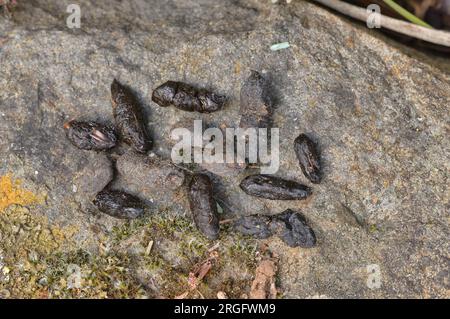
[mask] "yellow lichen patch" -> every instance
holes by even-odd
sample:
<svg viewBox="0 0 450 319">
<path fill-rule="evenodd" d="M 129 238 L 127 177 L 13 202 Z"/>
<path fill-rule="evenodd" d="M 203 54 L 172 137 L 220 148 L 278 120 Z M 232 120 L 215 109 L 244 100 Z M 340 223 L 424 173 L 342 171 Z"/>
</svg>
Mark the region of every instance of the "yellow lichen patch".
<svg viewBox="0 0 450 319">
<path fill-rule="evenodd" d="M 4 211 L 8 206 L 15 204 L 19 205 L 24 206 L 35 204 L 40 201 L 39 197 L 34 194 L 30 191 L 20 188 L 21 182 L 22 181 L 18 180 L 13 181 L 10 175 L 6 175 L 4 176 L 0 176 L 0 212 Z"/>
</svg>

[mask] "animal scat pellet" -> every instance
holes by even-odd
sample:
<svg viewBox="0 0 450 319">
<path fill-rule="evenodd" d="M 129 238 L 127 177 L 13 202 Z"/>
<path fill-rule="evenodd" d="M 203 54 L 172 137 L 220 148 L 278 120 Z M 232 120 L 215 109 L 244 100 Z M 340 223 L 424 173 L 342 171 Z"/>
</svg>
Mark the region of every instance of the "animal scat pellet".
<svg viewBox="0 0 450 319">
<path fill-rule="evenodd" d="M 195 223 L 200 232 L 204 234 L 209 239 L 214 240 L 218 238 L 219 234 L 219 220 L 216 202 L 213 197 L 213 185 L 208 175 L 197 173 L 192 176 L 191 181 L 189 185 L 188 194 L 190 205 L 190 207 L 193 217 Z"/>
<path fill-rule="evenodd" d="M 300 200 L 305 199 L 312 194 L 311 188 L 308 187 L 295 181 L 289 180 L 274 176 L 268 175 L 259 174 L 255 175 L 251 175 L 242 180 L 240 184 L 240 188 L 249 195 L 272 200 Z"/>
<path fill-rule="evenodd" d="M 172 105 L 181 110 L 190 112 L 209 113 L 215 112 L 222 109 L 227 100 L 225 96 L 217 94 L 205 89 L 200 88 L 196 88 L 186 83 L 173 81 L 168 81 L 153 90 L 152 101 L 162 107 L 166 107 Z"/>
<path fill-rule="evenodd" d="M 110 149 L 116 146 L 117 141 L 117 137 L 114 129 L 110 126 L 91 121 L 74 121 L 65 122 L 64 127 L 67 137 L 73 145 L 82 150 L 91 150 L 100 151 Z"/>
<path fill-rule="evenodd" d="M 267 216 L 253 215 L 241 217 L 234 221 L 233 224 L 234 229 L 242 234 L 254 237 L 254 238 L 263 239 L 270 237 L 272 234 L 270 227 L 271 218 Z"/>
<path fill-rule="evenodd" d="M 111 85 L 111 95 L 113 111 L 117 129 L 118 129 L 120 136 L 125 142 L 133 147 L 138 153 L 145 153 L 151 149 L 152 145 L 152 141 L 148 136 L 142 116 L 142 111 L 139 107 L 137 99 L 128 87 L 127 88 L 115 79 Z"/>
<path fill-rule="evenodd" d="M 233 229 L 245 235 L 251 236 L 255 238 L 262 239 L 268 238 L 272 236 L 277 236 L 290 247 L 295 247 L 310 248 L 316 246 L 316 237 L 314 231 L 308 224 L 305 218 L 301 213 L 288 209 L 277 215 L 269 216 L 255 215 L 240 217 L 233 222 Z"/>
<path fill-rule="evenodd" d="M 113 217 L 121 219 L 134 219 L 139 217 L 143 215 L 145 206 L 141 200 L 135 196 L 122 191 L 112 190 L 105 189 L 98 193 L 93 202 L 96 207 L 102 212 Z"/>
<path fill-rule="evenodd" d="M 320 183 L 321 179 L 321 168 L 320 155 L 317 146 L 308 136 L 304 134 L 300 134 L 294 141 L 294 149 L 302 171 L 305 176 L 313 183 Z"/>
<path fill-rule="evenodd" d="M 295 247 L 310 248 L 316 246 L 316 238 L 315 234 L 313 230 L 307 223 L 305 217 L 301 214 L 290 209 L 288 209 L 280 214 L 275 216 L 270 224 L 270 228 L 273 234 L 278 236 L 281 240 L 291 247 Z"/>
</svg>

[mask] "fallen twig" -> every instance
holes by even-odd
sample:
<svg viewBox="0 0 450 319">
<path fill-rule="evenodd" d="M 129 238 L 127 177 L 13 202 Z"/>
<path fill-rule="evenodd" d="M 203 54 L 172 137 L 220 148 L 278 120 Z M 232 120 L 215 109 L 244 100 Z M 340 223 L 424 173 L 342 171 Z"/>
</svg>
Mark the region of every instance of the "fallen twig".
<svg viewBox="0 0 450 319">
<path fill-rule="evenodd" d="M 203 297 L 199 291 L 197 290 L 198 286 L 204 278 L 209 272 L 216 261 L 220 257 L 216 249 L 219 247 L 218 243 L 212 247 L 208 251 L 208 258 L 201 262 L 197 264 L 194 268 L 189 274 L 188 281 L 189 289 L 180 295 L 175 297 L 175 299 L 183 299 L 187 298 L 192 291 L 196 291 Z"/>
<path fill-rule="evenodd" d="M 439 30 L 431 29 L 396 19 L 380 14 L 380 26 L 398 33 L 439 45 L 450 47 L 450 32 Z M 369 17 L 372 13 L 363 8 L 338 0 L 313 0 L 313 1 L 335 10 L 341 13 L 364 22 L 368 20 Z"/>
<path fill-rule="evenodd" d="M 232 218 L 228 219 L 220 220 L 219 223 L 220 225 L 227 224 L 231 223 L 237 219 L 235 218 Z"/>
</svg>

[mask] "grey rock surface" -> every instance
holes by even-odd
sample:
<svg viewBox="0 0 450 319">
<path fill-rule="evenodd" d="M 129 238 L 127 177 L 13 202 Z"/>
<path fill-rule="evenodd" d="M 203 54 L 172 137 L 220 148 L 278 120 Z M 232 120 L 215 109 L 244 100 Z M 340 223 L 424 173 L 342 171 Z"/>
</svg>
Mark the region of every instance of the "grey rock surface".
<svg viewBox="0 0 450 319">
<path fill-rule="evenodd" d="M 105 155 L 79 151 L 65 139 L 62 125 L 67 119 L 82 118 L 107 122 L 112 120 L 109 86 L 114 78 L 133 87 L 145 109 L 156 155 L 169 160 L 171 148 L 170 131 L 177 122 L 201 119 L 210 126 L 238 127 L 240 87 L 252 68 L 270 76 L 277 97 L 272 126 L 280 128 L 280 169 L 277 175 L 310 184 L 301 171 L 293 150 L 294 138 L 304 131 L 320 143 L 324 171 L 323 183 L 313 186 L 313 196 L 307 201 L 284 202 L 259 200 L 244 194 L 237 185 L 248 172 L 215 176 L 226 216 L 279 213 L 288 208 L 301 211 L 316 234 L 318 247 L 310 249 L 290 248 L 276 238 L 266 240 L 271 250 L 279 253 L 279 284 L 283 297 L 298 298 L 449 297 L 450 234 L 449 197 L 450 144 L 449 139 L 450 71 L 446 62 L 437 58 L 439 65 L 423 54 L 403 47 L 376 33 L 305 1 L 274 5 L 269 1 L 158 0 L 106 1 L 79 0 L 82 16 L 81 29 L 68 29 L 65 24 L 68 1 L 31 0 L 18 5 L 11 20 L 0 18 L 0 176 L 9 173 L 35 187 L 44 187 L 48 195 L 45 205 L 36 207 L 32 212 L 48 217 L 53 225 L 76 225 L 79 230 L 75 237 L 77 245 L 97 254 L 99 241 L 121 222 L 86 207 L 85 198 L 110 180 L 110 170 Z M 183 81 L 227 95 L 231 99 L 225 110 L 212 114 L 191 114 L 172 108 L 162 108 L 151 102 L 152 90 L 167 80 Z M 189 217 L 188 207 L 182 205 L 176 209 L 170 192 L 158 191 L 154 201 L 174 216 Z M 367 267 L 375 264 L 380 268 L 380 287 L 369 282 L 373 277 Z M 289 40 L 290 48 L 274 52 L 269 49 L 272 44 Z M 116 186 L 125 189 L 131 185 L 138 191 L 140 180 L 134 186 L 121 178 Z M 85 178 L 96 180 L 91 185 Z"/>
<path fill-rule="evenodd" d="M 118 175 L 115 184 L 119 187 L 126 187 L 128 191 L 158 206 L 170 206 L 172 210 L 179 211 L 189 210 L 183 185 L 186 179 L 185 172 L 172 165 L 169 160 L 161 159 L 154 155 L 150 156 L 141 155 L 131 150 L 129 150 L 117 159 L 116 164 Z"/>
</svg>

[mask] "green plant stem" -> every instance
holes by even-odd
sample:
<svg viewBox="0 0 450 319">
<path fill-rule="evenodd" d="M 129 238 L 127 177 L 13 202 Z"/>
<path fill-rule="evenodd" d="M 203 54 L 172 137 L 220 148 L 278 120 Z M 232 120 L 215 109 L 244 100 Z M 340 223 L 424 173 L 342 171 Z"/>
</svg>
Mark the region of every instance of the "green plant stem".
<svg viewBox="0 0 450 319">
<path fill-rule="evenodd" d="M 394 1 L 392 0 L 383 0 L 386 4 L 403 17 L 409 21 L 415 24 L 428 28 L 433 29 L 432 26 L 422 20 L 399 5 Z"/>
</svg>

